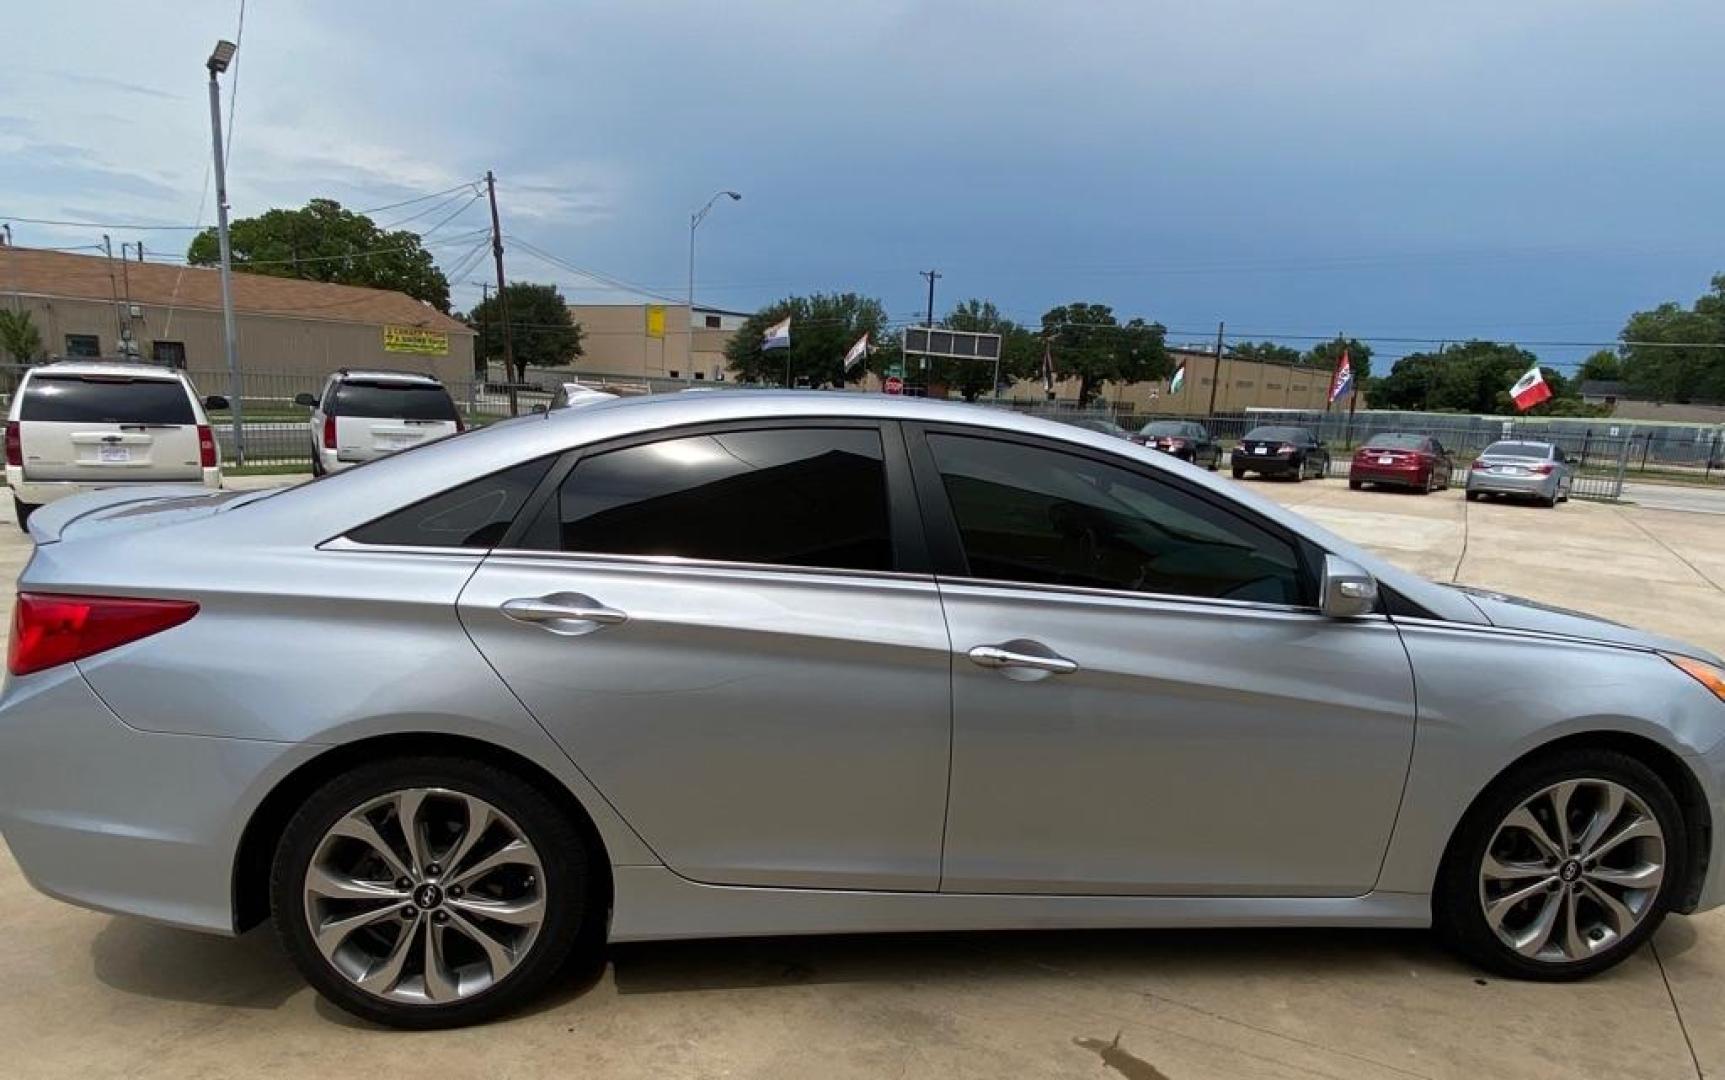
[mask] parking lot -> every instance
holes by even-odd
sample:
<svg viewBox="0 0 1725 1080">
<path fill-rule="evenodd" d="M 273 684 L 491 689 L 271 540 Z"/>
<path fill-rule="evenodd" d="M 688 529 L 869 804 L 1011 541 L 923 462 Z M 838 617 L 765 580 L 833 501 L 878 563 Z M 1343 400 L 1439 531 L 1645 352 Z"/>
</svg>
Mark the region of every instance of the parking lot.
<svg viewBox="0 0 1725 1080">
<path fill-rule="evenodd" d="M 616 947 L 602 972 L 572 972 L 565 988 L 525 1015 L 480 1029 L 415 1035 L 372 1029 L 321 1003 L 289 967 L 267 930 L 230 942 L 74 909 L 36 894 L 0 853 L 0 967 L 8 974 L 0 1001 L 1 1074 L 20 1078 L 443 1075 L 501 1077 L 1125 1077 L 1129 1080 L 1270 1077 L 1687 1077 L 1725 1075 L 1725 911 L 1666 923 L 1652 950 L 1585 984 L 1541 985 L 1491 979 L 1440 951 L 1424 932 L 1286 930 L 928 935 L 676 943 Z M 1428 577 L 1495 588 L 1679 635 L 1725 653 L 1725 560 L 1714 515 L 1574 502 L 1554 509 L 1464 501 L 1457 490 L 1427 496 L 1348 491 L 1342 481 L 1249 485 Z M 6 604 L 30 545 L 0 512 L 0 567 Z"/>
</svg>

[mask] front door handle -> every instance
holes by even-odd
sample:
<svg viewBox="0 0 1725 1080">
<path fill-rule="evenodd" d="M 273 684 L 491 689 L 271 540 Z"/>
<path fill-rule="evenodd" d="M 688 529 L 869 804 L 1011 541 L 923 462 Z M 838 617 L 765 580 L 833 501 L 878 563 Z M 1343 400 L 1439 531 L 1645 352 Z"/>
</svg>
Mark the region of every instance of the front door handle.
<svg viewBox="0 0 1725 1080">
<path fill-rule="evenodd" d="M 618 625 L 628 620 L 627 613 L 604 605 L 582 594 L 561 593 L 541 597 L 509 599 L 499 606 L 505 616 L 517 621 L 542 626 L 555 632 L 572 633 L 585 633 L 602 626 Z M 568 624 L 585 624 L 578 628 Z"/>
<path fill-rule="evenodd" d="M 1014 641 L 999 645 L 981 645 L 969 650 L 968 656 L 977 665 L 993 669 L 1020 669 L 1051 674 L 1072 674 L 1080 667 L 1076 662 L 1051 652 L 1043 653 L 1025 651 L 1024 646 L 1036 643 Z"/>
</svg>

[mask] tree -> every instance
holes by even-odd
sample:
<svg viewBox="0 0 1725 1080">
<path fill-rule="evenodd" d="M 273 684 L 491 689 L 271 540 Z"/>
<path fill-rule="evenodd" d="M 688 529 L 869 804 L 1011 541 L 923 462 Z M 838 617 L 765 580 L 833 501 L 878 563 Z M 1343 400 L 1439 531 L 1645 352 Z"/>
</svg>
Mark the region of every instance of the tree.
<svg viewBox="0 0 1725 1080">
<path fill-rule="evenodd" d="M 1372 405 L 1381 408 L 1505 415 L 1518 413 L 1508 390 L 1538 359 L 1533 353 L 1510 344 L 1475 340 L 1431 352 L 1410 354 L 1397 361 L 1388 375 L 1374 383 Z M 1532 414 L 1574 414 L 1578 402 L 1572 382 L 1555 369 L 1541 365 L 1542 373 L 1554 397 L 1528 411 Z"/>
<path fill-rule="evenodd" d="M 1287 365 L 1295 365 L 1302 363 L 1302 354 L 1295 348 L 1268 341 L 1259 342 L 1243 341 L 1227 347 L 1228 357 Z"/>
<path fill-rule="evenodd" d="M 415 233 L 406 230 L 384 231 L 368 217 L 344 209 L 333 199 L 313 199 L 302 209 L 274 209 L 256 217 L 238 219 L 229 225 L 232 267 L 259 274 L 402 291 L 447 313 L 449 309 L 449 282 Z M 216 229 L 206 229 L 191 240 L 186 257 L 190 265 L 211 266 L 219 264 L 219 244 Z"/>
<path fill-rule="evenodd" d="M 942 322 L 949 329 L 1002 335 L 999 373 L 1003 384 L 1031 376 L 1040 365 L 1041 340 L 1028 329 L 1001 315 L 993 302 L 972 298 L 954 307 Z M 928 380 L 957 388 L 966 401 L 973 402 L 984 393 L 992 393 L 995 365 L 989 361 L 940 359 L 935 361 Z"/>
<path fill-rule="evenodd" d="M 1370 346 L 1356 339 L 1339 337 L 1317 345 L 1307 351 L 1302 360 L 1306 364 L 1333 372 L 1343 350 L 1347 351 L 1356 389 L 1363 388 L 1371 375 L 1371 359 L 1373 352 Z"/>
<path fill-rule="evenodd" d="M 1577 372 L 1577 380 L 1617 381 L 1623 379 L 1623 361 L 1616 351 L 1608 349 L 1602 349 L 1588 356 L 1582 363 Z"/>
<path fill-rule="evenodd" d="M 505 290 L 515 365 L 515 381 L 524 383 L 526 366 L 549 367 L 567 366 L 583 353 L 581 328 L 572 319 L 566 302 L 555 286 L 518 281 L 509 283 Z M 475 352 L 483 362 L 503 359 L 503 305 L 494 293 L 473 309 L 466 320 L 479 331 Z"/>
<path fill-rule="evenodd" d="M 0 352 L 6 355 L 11 362 L 18 364 L 28 364 L 41 358 L 43 353 L 43 344 L 41 336 L 34 324 L 30 312 L 21 310 L 17 311 L 0 310 Z"/>
<path fill-rule="evenodd" d="M 1049 310 L 1042 318 L 1042 336 L 1052 356 L 1057 377 L 1079 379 L 1079 404 L 1088 405 L 1101 390 L 1104 382 L 1133 383 L 1159 378 L 1168 373 L 1169 359 L 1165 344 L 1165 327 L 1136 317 L 1121 325 L 1109 306 L 1084 302 L 1075 302 Z"/>
<path fill-rule="evenodd" d="M 900 359 L 899 344 L 886 338 L 887 315 L 880 300 L 850 292 L 788 297 L 758 311 L 746 321 L 726 346 L 726 360 L 731 370 L 743 381 L 784 384 L 788 370 L 792 386 L 802 382 L 813 387 L 840 386 L 861 376 L 862 368 L 853 368 L 848 377 L 843 370 L 843 356 L 863 333 L 868 333 L 875 349 L 865 367 L 879 373 Z M 792 321 L 790 348 L 763 351 L 761 347 L 766 330 L 789 315 Z"/>
<path fill-rule="evenodd" d="M 1621 333 L 1622 375 L 1632 391 L 1658 401 L 1679 402 L 1725 400 L 1725 273 L 1712 278 L 1711 291 L 1698 299 L 1688 310 L 1673 302 L 1631 315 Z"/>
</svg>

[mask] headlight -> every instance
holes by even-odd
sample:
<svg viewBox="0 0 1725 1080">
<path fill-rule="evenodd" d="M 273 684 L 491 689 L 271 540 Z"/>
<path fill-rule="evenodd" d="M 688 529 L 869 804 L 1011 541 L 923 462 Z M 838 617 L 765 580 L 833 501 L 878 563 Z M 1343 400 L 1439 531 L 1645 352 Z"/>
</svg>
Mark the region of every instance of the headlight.
<svg viewBox="0 0 1725 1080">
<path fill-rule="evenodd" d="M 1725 702 L 1725 670 L 1713 665 L 1690 657 L 1670 654 L 1661 654 L 1671 663 L 1703 685 L 1717 697 Z"/>
</svg>

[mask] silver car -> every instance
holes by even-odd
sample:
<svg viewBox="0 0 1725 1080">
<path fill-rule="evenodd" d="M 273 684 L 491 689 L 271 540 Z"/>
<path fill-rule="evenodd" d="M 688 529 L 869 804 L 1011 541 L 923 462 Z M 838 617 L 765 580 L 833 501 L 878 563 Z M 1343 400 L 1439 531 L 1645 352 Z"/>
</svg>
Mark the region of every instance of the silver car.
<svg viewBox="0 0 1725 1080">
<path fill-rule="evenodd" d="M 739 392 L 619 400 L 508 421 L 274 494 L 120 490 L 70 498 L 37 511 L 0 706 L 0 829 L 33 884 L 70 902 L 228 935 L 270 918 L 307 980 L 345 1010 L 399 1027 L 447 1026 L 495 1016 L 541 991 L 571 955 L 598 956 L 606 940 L 1036 927 L 1427 926 L 1488 969 L 1536 979 L 1578 978 L 1614 965 L 1648 939 L 1663 917 L 1725 902 L 1725 671 L 1696 647 L 1576 614 L 1424 581 L 1224 480 L 1126 440 L 990 409 L 862 394 Z"/>
<path fill-rule="evenodd" d="M 1466 499 L 1476 500 L 1485 495 L 1509 496 L 1533 499 L 1548 507 L 1569 499 L 1574 477 L 1573 466 L 1562 449 L 1552 443 L 1526 440 L 1504 440 L 1489 445 L 1470 466 L 1465 484 Z"/>
</svg>

